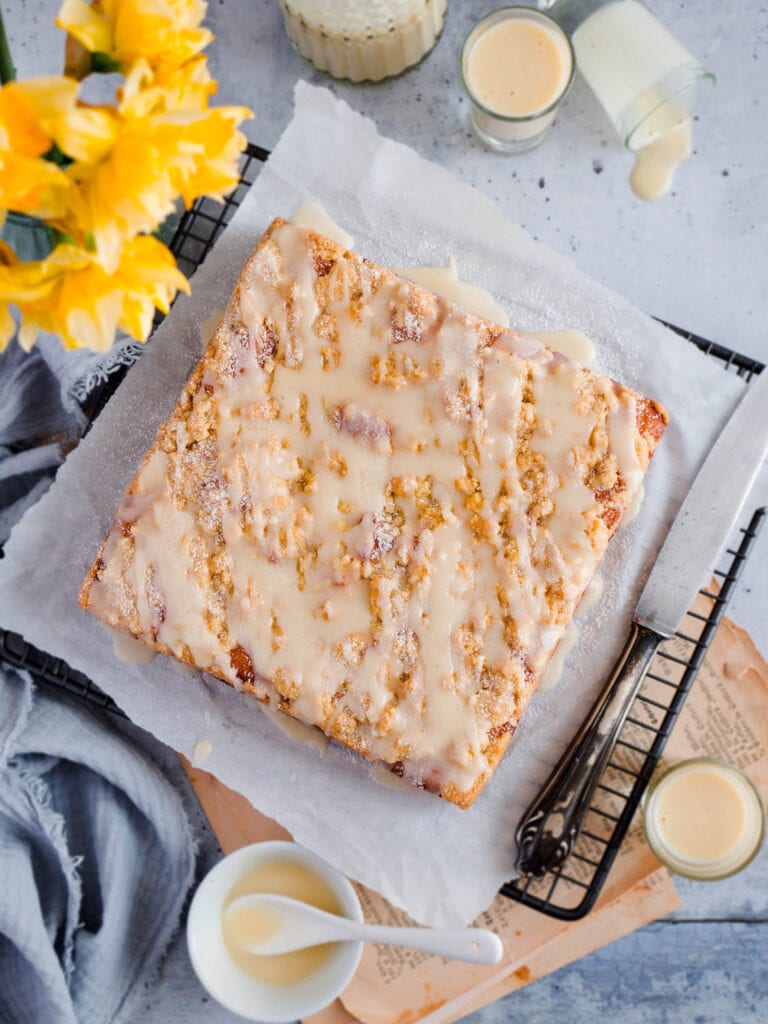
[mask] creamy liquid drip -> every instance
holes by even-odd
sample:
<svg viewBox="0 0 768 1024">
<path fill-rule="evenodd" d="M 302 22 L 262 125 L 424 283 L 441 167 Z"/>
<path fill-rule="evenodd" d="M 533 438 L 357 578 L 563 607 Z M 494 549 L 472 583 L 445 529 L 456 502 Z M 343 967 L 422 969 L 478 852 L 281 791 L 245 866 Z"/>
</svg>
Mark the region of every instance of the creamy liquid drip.
<svg viewBox="0 0 768 1024">
<path fill-rule="evenodd" d="M 395 774 L 388 768 L 381 764 L 372 764 L 370 770 L 370 775 L 373 780 L 379 784 L 388 788 L 413 792 L 413 786 L 401 777 Z"/>
<path fill-rule="evenodd" d="M 216 309 L 203 321 L 199 328 L 200 338 L 203 346 L 206 346 L 221 322 L 226 311 L 222 309 Z"/>
<path fill-rule="evenodd" d="M 318 232 L 333 240 L 346 249 L 351 250 L 354 244 L 353 237 L 334 220 L 330 217 L 322 205 L 313 201 L 302 201 L 292 214 L 292 221 Z"/>
<path fill-rule="evenodd" d="M 630 176 L 630 186 L 637 197 L 647 201 L 659 199 L 668 193 L 671 188 L 676 170 L 692 153 L 692 124 L 690 118 L 685 118 L 682 122 L 674 126 L 654 140 L 635 151 L 635 164 Z"/>
<path fill-rule="evenodd" d="M 645 496 L 645 487 L 641 484 L 634 495 L 622 518 L 621 527 L 627 525 L 635 519 L 639 513 Z"/>
<path fill-rule="evenodd" d="M 567 658 L 577 645 L 580 637 L 580 628 L 577 620 L 589 611 L 599 601 L 603 588 L 603 580 L 599 573 L 593 576 L 576 610 L 576 618 L 570 623 L 552 656 L 539 685 L 539 689 L 544 692 L 554 689 L 561 681 Z M 545 344 L 569 358 L 585 365 L 593 364 L 596 354 L 595 345 L 588 336 L 572 328 L 554 331 L 536 331 L 534 336 Z M 643 498 L 644 490 L 640 484 L 627 510 L 622 517 L 621 526 L 625 525 L 636 516 Z"/>
<path fill-rule="evenodd" d="M 104 628 L 108 633 L 112 642 L 113 652 L 118 660 L 128 664 L 145 664 L 151 662 L 157 654 L 142 641 L 104 624 Z"/>
<path fill-rule="evenodd" d="M 293 741 L 316 750 L 323 755 L 327 749 L 329 741 L 327 737 L 317 728 L 280 713 L 273 711 L 266 705 L 261 705 L 261 710 L 281 733 Z"/>
<path fill-rule="evenodd" d="M 430 291 L 476 314 L 505 327 L 509 325 L 508 316 L 486 289 L 471 284 L 459 278 L 455 259 L 452 255 L 445 267 L 420 266 L 399 268 L 393 268 L 394 273 L 411 280 Z"/>
<path fill-rule="evenodd" d="M 578 643 L 580 635 L 579 621 L 598 601 L 602 595 L 604 582 L 600 574 L 596 573 L 587 587 L 577 607 L 574 620 L 570 623 L 552 656 L 547 666 L 539 686 L 539 690 L 546 692 L 556 687 L 562 679 L 566 661 L 569 655 Z"/>
<path fill-rule="evenodd" d="M 182 501 L 187 483 L 161 446 L 150 455 L 118 517 L 133 524 L 134 554 L 124 568 L 119 530 L 110 535 L 103 556 L 106 568 L 93 590 L 94 600 L 116 601 L 133 592 L 141 631 L 240 687 L 244 682 L 260 696 L 290 701 L 290 714 L 355 744 L 371 760 L 403 761 L 412 780 L 450 784 L 465 793 L 484 775 L 490 725 L 515 721 L 560 637 L 609 537 L 580 463 L 604 407 L 611 462 L 631 493 L 639 485 L 634 398 L 597 374 L 589 380 L 600 402 L 581 401 L 586 371 L 541 347 L 536 340 L 504 331 L 493 346 L 477 352 L 473 318 L 362 261 L 339 262 L 326 278 L 318 278 L 302 228 L 284 223 L 256 258 L 227 318 L 257 338 L 270 323 L 281 344 L 272 376 L 257 365 L 257 350 L 223 338 L 219 369 L 208 369 L 189 419 L 167 440 L 183 452 L 208 403 L 216 402 L 215 471 L 203 479 L 205 503 L 196 513 L 196 492 Z M 203 558 L 212 529 L 226 541 L 224 570 L 232 583 L 223 602 L 228 644 L 211 629 L 210 585 Z M 534 409 L 527 450 L 518 447 L 525 384 Z M 314 290 L 331 289 L 322 317 Z M 533 496 L 522 484 L 529 469 L 538 481 Z M 351 288 L 359 294 L 359 313 L 350 315 Z M 482 680 L 495 680 L 493 694 L 486 693 Z"/>
<path fill-rule="evenodd" d="M 577 620 L 596 604 L 603 591 L 603 578 L 595 573 L 576 610 L 576 619 L 569 624 L 547 666 L 539 686 L 540 691 L 546 692 L 556 687 L 562 678 L 566 660 L 579 641 L 580 631 Z M 573 329 L 563 329 L 552 331 L 535 331 L 532 336 L 570 359 L 588 366 L 593 363 L 596 355 L 594 343 L 586 334 Z M 627 510 L 622 517 L 621 526 L 625 525 L 637 515 L 644 495 L 644 487 L 640 484 Z M 637 466 L 634 476 L 640 470 Z"/>
<path fill-rule="evenodd" d="M 452 255 L 444 267 L 420 266 L 393 268 L 393 272 L 412 281 L 442 297 L 459 305 L 476 314 L 505 327 L 509 325 L 508 316 L 487 290 L 463 280 L 458 276 L 456 261 Z M 353 237 L 327 214 L 321 204 L 304 200 L 295 210 L 291 219 L 332 239 L 347 249 L 353 249 Z"/>
<path fill-rule="evenodd" d="M 487 108 L 497 114 L 508 117 L 523 117 L 541 112 L 553 104 L 561 95 L 567 84 L 571 69 L 570 55 L 563 44 L 553 32 L 537 21 L 518 17 L 496 23 L 481 33 L 472 47 L 466 65 L 468 84 L 475 98 Z"/>
<path fill-rule="evenodd" d="M 550 660 L 545 671 L 538 688 L 542 692 L 547 692 L 557 686 L 561 680 L 566 660 L 568 656 L 578 643 L 580 632 L 576 623 L 572 621 L 568 626 Z"/>
<path fill-rule="evenodd" d="M 263 909 L 256 911 L 250 909 L 222 915 L 222 932 L 228 953 L 238 968 L 251 978 L 271 985 L 290 985 L 301 981 L 318 971 L 327 961 L 337 944 L 329 943 L 284 954 L 263 956 L 246 952 L 245 948 L 271 936 L 277 928 L 274 912 Z M 241 896 L 258 893 L 267 893 L 285 896 L 337 915 L 342 913 L 338 900 L 326 882 L 308 866 L 292 860 L 281 860 L 264 864 L 253 869 L 243 876 L 227 894 L 225 907 Z"/>
<path fill-rule="evenodd" d="M 582 332 L 572 329 L 564 329 L 552 331 L 536 331 L 531 333 L 544 344 L 559 352 L 574 361 L 587 366 L 593 364 L 596 353 L 594 344 L 590 338 Z"/>
<path fill-rule="evenodd" d="M 392 267 L 393 272 L 414 282 L 424 288 L 492 322 L 505 327 L 509 327 L 509 318 L 506 312 L 496 301 L 488 290 L 468 282 L 459 277 L 455 257 L 451 254 L 445 266 L 428 266 Z M 584 365 L 591 365 L 595 358 L 595 345 L 587 335 L 574 329 L 530 332 L 539 341 L 571 359 Z M 335 221 L 331 218 L 319 203 L 304 201 L 297 207 L 292 216 L 292 220 L 323 234 L 349 249 L 353 248 L 353 238 Z"/>
<path fill-rule="evenodd" d="M 210 756 L 213 750 L 213 744 L 210 739 L 204 738 L 197 741 L 193 749 L 192 760 L 192 764 L 200 764 L 206 761 Z"/>
<path fill-rule="evenodd" d="M 583 595 L 576 611 L 576 617 L 580 618 L 594 607 L 598 602 L 602 596 L 604 588 L 604 580 L 602 575 L 598 572 L 592 578 Z"/>
</svg>

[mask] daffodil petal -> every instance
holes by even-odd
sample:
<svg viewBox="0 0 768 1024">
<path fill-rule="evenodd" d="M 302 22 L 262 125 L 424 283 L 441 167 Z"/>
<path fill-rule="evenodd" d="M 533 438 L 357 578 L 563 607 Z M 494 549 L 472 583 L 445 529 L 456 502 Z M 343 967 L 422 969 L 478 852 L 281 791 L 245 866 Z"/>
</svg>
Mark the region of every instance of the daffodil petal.
<svg viewBox="0 0 768 1024">
<path fill-rule="evenodd" d="M 20 96 L 31 106 L 40 124 L 49 136 L 54 137 L 51 129 L 64 112 L 73 106 L 77 99 L 79 84 L 74 79 L 63 76 L 41 76 L 15 82 L 15 88 Z"/>
<path fill-rule="evenodd" d="M 39 158 L 28 157 L 16 152 L 0 151 L 0 207 L 22 213 L 34 214 L 44 219 L 59 217 L 65 212 L 65 195 L 70 186 L 69 181 L 61 169 L 55 165 Z"/>
<path fill-rule="evenodd" d="M 43 260 L 18 263 L 12 267 L 0 266 L 0 302 L 19 304 L 38 301 L 47 298 L 55 288 L 58 272 L 47 272 Z"/>
<path fill-rule="evenodd" d="M 51 148 L 51 137 L 40 124 L 31 105 L 21 89 L 18 82 L 13 81 L 0 88 L 0 148 L 29 157 L 38 157 L 43 155 Z"/>
<path fill-rule="evenodd" d="M 11 246 L 5 241 L 0 238 L 0 266 L 4 266 L 11 267 L 17 265 L 19 261 L 17 255 Z"/>
<path fill-rule="evenodd" d="M 174 210 L 177 191 L 171 172 L 176 152 L 177 138 L 163 126 L 139 120 L 122 124 L 114 145 L 106 158 L 98 164 L 90 167 L 75 166 L 68 171 L 70 177 L 80 176 L 67 200 L 70 218 L 82 235 L 92 234 L 99 259 L 107 270 L 112 271 L 116 268 L 124 240 L 140 233 L 150 233 Z"/>
<path fill-rule="evenodd" d="M 118 289 L 113 287 L 97 297 L 89 306 L 76 306 L 68 311 L 65 319 L 66 329 L 63 333 L 64 341 L 71 347 L 83 347 L 98 351 L 106 351 L 113 343 L 122 306 L 123 298 Z M 62 296 L 62 304 L 67 300 Z"/>
<path fill-rule="evenodd" d="M 32 319 L 24 319 L 18 329 L 17 339 L 20 346 L 25 352 L 29 353 L 33 347 L 39 334 L 40 329 L 36 321 Z"/>
<path fill-rule="evenodd" d="M 16 323 L 11 313 L 7 303 L 0 302 L 0 352 L 3 351 L 16 332 Z"/>
<path fill-rule="evenodd" d="M 31 79 L 17 83 L 18 90 L 33 111 L 42 128 L 67 156 L 78 161 L 94 162 L 104 157 L 112 145 L 116 134 L 115 114 L 107 107 L 78 103 L 79 82 L 65 76 L 48 76 Z"/>
<path fill-rule="evenodd" d="M 63 0 L 56 22 L 57 27 L 68 32 L 80 42 L 91 52 L 109 52 L 111 45 L 111 33 L 108 23 L 87 3 L 82 0 Z"/>
<path fill-rule="evenodd" d="M 105 157 L 114 143 L 117 129 L 114 117 L 107 109 L 78 107 L 57 127 L 56 140 L 63 152 L 75 160 L 87 162 L 97 162 Z"/>
</svg>

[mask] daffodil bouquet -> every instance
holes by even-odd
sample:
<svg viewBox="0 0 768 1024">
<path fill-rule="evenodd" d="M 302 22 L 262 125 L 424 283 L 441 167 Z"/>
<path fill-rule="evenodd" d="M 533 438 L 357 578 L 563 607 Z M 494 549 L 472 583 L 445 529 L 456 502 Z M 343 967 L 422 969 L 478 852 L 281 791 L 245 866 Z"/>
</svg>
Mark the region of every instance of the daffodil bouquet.
<svg viewBox="0 0 768 1024">
<path fill-rule="evenodd" d="M 28 350 L 42 331 L 58 335 L 67 348 L 109 349 L 118 330 L 143 342 L 150 334 L 155 309 L 167 312 L 176 292 L 190 288 L 168 248 L 153 234 L 182 199 L 187 208 L 201 195 L 221 200 L 238 183 L 238 157 L 247 142 L 238 127 L 252 112 L 242 107 L 208 105 L 215 88 L 203 51 L 214 37 L 202 24 L 207 6 L 201 0 L 64 0 L 56 24 L 67 33 L 65 74 L 15 81 L 0 21 L 0 224 L 11 210 L 48 227 L 51 252 L 43 259 L 22 261 L 8 243 L 0 241 L 0 350 L 17 331 L 12 309 L 18 311 L 18 343 Z M 97 72 L 119 73 L 112 103 L 85 103 L 80 96 L 82 78 Z"/>
</svg>

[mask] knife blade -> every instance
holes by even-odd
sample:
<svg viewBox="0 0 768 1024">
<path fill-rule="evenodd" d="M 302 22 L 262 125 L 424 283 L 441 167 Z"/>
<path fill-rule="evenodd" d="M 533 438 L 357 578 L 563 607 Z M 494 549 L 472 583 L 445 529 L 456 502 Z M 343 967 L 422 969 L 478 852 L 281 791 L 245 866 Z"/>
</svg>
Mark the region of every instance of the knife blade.
<svg viewBox="0 0 768 1024">
<path fill-rule="evenodd" d="M 548 870 L 556 869 L 569 855 L 626 718 L 660 644 L 673 635 L 689 609 L 701 584 L 706 582 L 734 528 L 768 449 L 768 369 L 750 386 L 711 449 L 677 515 L 651 571 L 635 611 L 630 635 L 603 689 L 541 791 L 524 813 L 517 830 L 518 868 L 523 875 L 540 877 Z"/>
<path fill-rule="evenodd" d="M 636 621 L 664 637 L 673 636 L 691 606 L 699 588 L 708 578 L 737 523 L 747 497 L 768 451 L 768 372 L 764 372 L 751 384 L 710 451 L 678 513 L 658 555 L 637 605 L 635 616 Z"/>
</svg>

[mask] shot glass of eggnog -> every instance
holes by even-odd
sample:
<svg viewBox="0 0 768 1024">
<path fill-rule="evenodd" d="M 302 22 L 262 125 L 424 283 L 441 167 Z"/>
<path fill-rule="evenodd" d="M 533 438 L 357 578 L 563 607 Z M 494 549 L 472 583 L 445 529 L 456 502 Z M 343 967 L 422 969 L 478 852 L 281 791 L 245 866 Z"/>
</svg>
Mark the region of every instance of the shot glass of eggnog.
<svg viewBox="0 0 768 1024">
<path fill-rule="evenodd" d="M 538 146 L 550 129 L 560 105 L 568 92 L 574 75 L 575 61 L 569 36 L 551 17 L 539 10 L 521 7 L 510 7 L 492 12 L 473 27 L 466 38 L 459 55 L 459 77 L 471 105 L 471 123 L 482 141 L 497 152 L 520 153 Z"/>
</svg>

